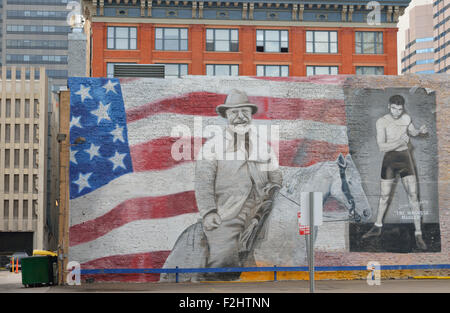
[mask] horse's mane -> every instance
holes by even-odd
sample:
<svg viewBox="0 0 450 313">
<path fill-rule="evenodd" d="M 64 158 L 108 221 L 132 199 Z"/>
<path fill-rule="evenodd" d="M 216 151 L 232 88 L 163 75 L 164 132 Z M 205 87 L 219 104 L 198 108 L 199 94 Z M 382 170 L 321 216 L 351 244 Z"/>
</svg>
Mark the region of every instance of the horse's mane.
<svg viewBox="0 0 450 313">
<path fill-rule="evenodd" d="M 333 161 L 326 161 L 322 162 L 316 163 L 307 167 L 301 167 L 294 169 L 290 169 L 286 176 L 284 180 L 284 185 L 287 190 L 303 190 L 301 187 L 310 182 L 318 173 L 322 167 L 327 171 L 329 171 L 329 166 L 330 166 L 336 163 Z"/>
</svg>

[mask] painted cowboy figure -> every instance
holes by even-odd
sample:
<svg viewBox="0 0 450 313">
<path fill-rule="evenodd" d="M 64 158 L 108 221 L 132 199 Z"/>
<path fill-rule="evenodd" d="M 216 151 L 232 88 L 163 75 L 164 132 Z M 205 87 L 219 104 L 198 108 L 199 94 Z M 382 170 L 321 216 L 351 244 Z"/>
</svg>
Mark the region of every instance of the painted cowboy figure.
<svg viewBox="0 0 450 313">
<path fill-rule="evenodd" d="M 253 229 L 257 227 L 261 216 L 261 209 L 264 202 L 271 198 L 272 192 L 282 184 L 282 176 L 278 166 L 276 155 L 268 143 L 261 140 L 255 132 L 256 128 L 252 126 L 252 115 L 256 113 L 258 108 L 255 104 L 250 103 L 245 93 L 233 89 L 227 97 L 225 103 L 216 107 L 216 112 L 228 121 L 222 140 L 224 144 L 222 151 L 216 152 L 210 157 L 197 160 L 195 174 L 195 192 L 198 209 L 202 217 L 203 229 L 207 239 L 209 251 L 205 267 L 241 267 L 243 261 L 239 254 L 240 244 L 247 239 L 242 237 L 245 231 L 245 236 L 250 237 L 255 234 Z M 255 153 L 256 149 L 268 152 L 262 155 Z M 266 211 L 271 209 L 266 207 Z"/>
<path fill-rule="evenodd" d="M 404 111 L 405 101 L 401 95 L 395 95 L 389 98 L 389 113 L 380 118 L 376 123 L 377 141 L 380 151 L 384 153 L 381 174 L 381 181 L 380 185 L 381 193 L 379 202 L 377 219 L 374 225 L 362 238 L 367 238 L 381 235 L 382 224 L 383 218 L 389 204 L 392 191 L 396 177 L 400 176 L 402 183 L 407 194 L 413 216 L 413 220 L 415 228 L 415 237 L 417 247 L 423 250 L 427 248 L 422 236 L 421 225 L 421 210 L 419 201 L 417 177 L 415 170 L 415 164 L 410 152 L 409 145 L 410 136 L 416 136 L 428 134 L 425 124 L 417 130 L 412 123 L 411 117 Z"/>
</svg>

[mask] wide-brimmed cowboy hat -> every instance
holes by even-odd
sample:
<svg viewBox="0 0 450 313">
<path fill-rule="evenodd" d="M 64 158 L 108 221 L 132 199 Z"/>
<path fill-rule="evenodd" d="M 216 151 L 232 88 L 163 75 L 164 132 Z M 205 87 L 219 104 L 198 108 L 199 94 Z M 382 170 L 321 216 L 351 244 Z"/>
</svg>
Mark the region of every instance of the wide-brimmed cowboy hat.
<svg viewBox="0 0 450 313">
<path fill-rule="evenodd" d="M 220 105 L 216 107 L 216 112 L 221 116 L 225 118 L 226 118 L 225 110 L 230 109 L 230 108 L 249 107 L 252 109 L 252 114 L 256 113 L 258 109 L 257 105 L 255 104 L 250 103 L 247 96 L 244 92 L 234 89 L 228 94 L 228 95 L 224 104 Z"/>
</svg>

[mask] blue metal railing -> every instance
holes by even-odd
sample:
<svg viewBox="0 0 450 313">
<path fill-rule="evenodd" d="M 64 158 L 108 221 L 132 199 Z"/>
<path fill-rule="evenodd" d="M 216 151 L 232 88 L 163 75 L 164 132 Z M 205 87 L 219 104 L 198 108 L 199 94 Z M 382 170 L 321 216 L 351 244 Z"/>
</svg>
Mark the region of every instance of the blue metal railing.
<svg viewBox="0 0 450 313">
<path fill-rule="evenodd" d="M 179 282 L 179 274 L 188 273 L 215 273 L 246 272 L 274 272 L 274 281 L 277 281 L 277 272 L 306 272 L 310 270 L 307 266 L 299 267 L 282 267 L 274 266 L 272 267 L 238 267 L 216 268 L 166 268 L 156 269 L 152 268 L 136 269 L 81 269 L 81 275 L 88 275 L 111 274 L 160 274 L 164 273 L 176 275 L 176 282 Z M 384 265 L 380 266 L 380 270 L 407 270 L 430 269 L 450 269 L 450 264 L 431 264 L 427 265 Z M 366 266 L 314 266 L 315 272 L 320 271 L 369 271 Z"/>
</svg>

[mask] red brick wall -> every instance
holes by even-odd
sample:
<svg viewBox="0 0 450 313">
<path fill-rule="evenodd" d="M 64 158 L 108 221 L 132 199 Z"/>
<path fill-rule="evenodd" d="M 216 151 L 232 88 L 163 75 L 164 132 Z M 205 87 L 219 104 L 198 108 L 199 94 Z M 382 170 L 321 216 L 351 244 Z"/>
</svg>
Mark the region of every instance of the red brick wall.
<svg viewBox="0 0 450 313">
<path fill-rule="evenodd" d="M 92 27 L 93 56 L 92 61 L 92 77 L 99 77 L 106 76 L 106 62 L 128 62 L 144 64 L 161 63 L 189 63 L 188 70 L 189 75 L 205 75 L 205 64 L 239 64 L 240 76 L 256 76 L 256 64 L 288 64 L 290 76 L 306 76 L 306 65 L 339 65 L 339 74 L 354 74 L 357 66 L 384 66 L 384 75 L 397 75 L 397 28 L 357 28 L 345 27 L 341 28 L 331 27 L 290 27 L 234 26 L 214 26 L 214 28 L 239 28 L 239 52 L 205 52 L 205 29 L 211 25 L 170 25 L 170 27 L 189 27 L 189 42 L 188 51 L 154 51 L 154 27 L 168 27 L 168 24 L 149 24 L 145 23 L 135 24 L 93 22 Z M 256 52 L 256 29 L 289 29 L 289 53 L 268 53 Z M 306 30 L 338 30 L 338 54 L 316 54 L 306 53 Z M 107 26 L 138 26 L 138 42 L 136 50 L 106 50 L 107 34 Z M 384 45 L 384 54 L 376 55 L 361 55 L 355 54 L 355 31 L 383 31 Z"/>
</svg>

